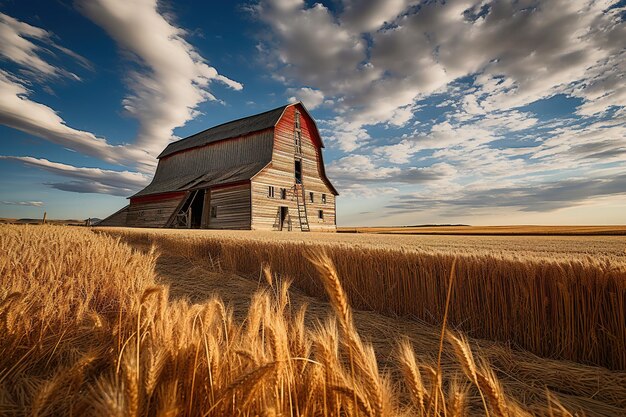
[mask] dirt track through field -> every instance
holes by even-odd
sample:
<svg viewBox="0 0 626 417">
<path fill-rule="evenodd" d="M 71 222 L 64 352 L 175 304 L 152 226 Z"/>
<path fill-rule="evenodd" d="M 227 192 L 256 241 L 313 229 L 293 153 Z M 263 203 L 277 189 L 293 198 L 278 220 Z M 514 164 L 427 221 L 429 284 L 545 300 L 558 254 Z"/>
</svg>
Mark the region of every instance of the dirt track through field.
<svg viewBox="0 0 626 417">
<path fill-rule="evenodd" d="M 626 416 L 626 399 L 620 395 L 626 383 L 626 372 L 615 372 L 600 368 L 586 366 L 570 362 L 542 359 L 526 352 L 512 350 L 502 344 L 481 340 L 472 340 L 473 349 L 489 360 L 510 395 L 533 410 L 545 409 L 547 402 L 545 394 L 547 387 L 569 410 L 579 410 L 590 416 Z M 161 283 L 170 285 L 170 298 L 187 298 L 194 302 L 201 302 L 217 294 L 234 309 L 236 318 L 242 318 L 248 308 L 251 296 L 260 288 L 268 288 L 261 277 L 244 277 L 216 270 L 209 264 L 201 260 L 188 258 L 179 255 L 162 253 L 159 257 L 156 267 Z M 404 336 L 410 338 L 419 360 L 425 363 L 433 363 L 438 351 L 439 339 L 439 329 L 416 321 L 396 319 L 365 311 L 355 311 L 354 318 L 360 334 L 374 345 L 381 369 L 397 374 L 392 357 L 396 343 Z M 308 304 L 308 326 L 314 326 L 319 320 L 325 320 L 332 312 L 328 304 L 292 288 L 290 296 L 292 306 L 296 308 L 303 304 Z M 443 371 L 453 373 L 459 369 L 456 361 L 450 355 L 443 355 Z M 146 245 L 137 249 L 147 250 Z"/>
</svg>

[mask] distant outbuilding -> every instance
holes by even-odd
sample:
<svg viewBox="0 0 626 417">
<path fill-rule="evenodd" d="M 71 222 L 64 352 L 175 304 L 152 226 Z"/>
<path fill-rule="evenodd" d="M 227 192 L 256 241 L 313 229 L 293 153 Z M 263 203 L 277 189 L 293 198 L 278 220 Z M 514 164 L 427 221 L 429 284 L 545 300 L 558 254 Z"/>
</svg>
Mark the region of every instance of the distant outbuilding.
<svg viewBox="0 0 626 417">
<path fill-rule="evenodd" d="M 265 230 L 336 231 L 336 197 L 338 193 L 325 174 L 322 152 L 324 146 L 315 122 L 302 104 L 298 102 L 255 115 L 219 125 L 168 145 L 158 157 L 159 161 L 154 178 L 148 186 L 130 198 L 129 205 L 100 222 L 97 226 L 113 226 Z"/>
</svg>

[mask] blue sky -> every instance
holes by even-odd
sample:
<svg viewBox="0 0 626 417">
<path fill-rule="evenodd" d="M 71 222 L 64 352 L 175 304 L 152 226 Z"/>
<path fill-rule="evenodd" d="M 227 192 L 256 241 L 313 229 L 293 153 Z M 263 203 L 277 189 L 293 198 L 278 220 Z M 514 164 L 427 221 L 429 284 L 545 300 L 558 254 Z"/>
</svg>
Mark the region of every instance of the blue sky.
<svg viewBox="0 0 626 417">
<path fill-rule="evenodd" d="M 226 121 L 266 110 L 301 99 L 317 120 L 327 147 L 324 154 L 328 175 L 339 190 L 338 225 L 401 225 L 431 223 L 505 224 L 624 224 L 626 215 L 626 2 L 610 0 L 490 1 L 335 0 L 317 3 L 294 0 L 267 0 L 238 2 L 93 0 L 59 1 L 0 0 L 0 217 L 40 217 L 46 210 L 50 218 L 104 217 L 127 204 L 126 198 L 150 182 L 158 154 L 169 142 Z"/>
</svg>

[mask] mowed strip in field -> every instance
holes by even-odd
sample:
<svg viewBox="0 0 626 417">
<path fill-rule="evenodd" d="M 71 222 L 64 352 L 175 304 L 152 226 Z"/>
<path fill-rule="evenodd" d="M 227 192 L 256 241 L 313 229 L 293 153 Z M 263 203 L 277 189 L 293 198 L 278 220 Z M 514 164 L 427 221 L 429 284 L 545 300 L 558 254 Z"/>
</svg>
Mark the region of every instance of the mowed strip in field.
<svg viewBox="0 0 626 417">
<path fill-rule="evenodd" d="M 198 231 L 101 228 L 132 243 L 155 244 L 163 250 L 186 254 L 191 258 L 211 260 L 225 270 L 249 276 L 258 274 L 262 265 L 267 264 L 276 272 L 293 280 L 295 286 L 315 297 L 324 297 L 325 293 L 312 266 L 304 260 L 306 250 L 326 251 L 336 265 L 351 304 L 356 308 L 421 320 L 439 326 L 443 320 L 450 267 L 456 259 L 455 281 L 448 317 L 449 324 L 475 337 L 506 342 L 544 357 L 564 359 L 616 369 L 626 369 L 626 261 L 624 251 L 626 241 L 625 237 L 443 237 L 283 233 L 234 231 Z"/>
</svg>

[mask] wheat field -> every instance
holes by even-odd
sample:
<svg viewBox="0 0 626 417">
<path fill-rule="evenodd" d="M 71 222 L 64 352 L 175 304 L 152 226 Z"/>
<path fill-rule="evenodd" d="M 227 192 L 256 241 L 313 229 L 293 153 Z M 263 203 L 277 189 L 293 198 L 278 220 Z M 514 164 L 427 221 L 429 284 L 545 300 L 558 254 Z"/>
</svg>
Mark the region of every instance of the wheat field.
<svg viewBox="0 0 626 417">
<path fill-rule="evenodd" d="M 448 318 L 451 325 L 473 337 L 506 342 L 543 357 L 567 360 L 626 371 L 626 239 L 622 237 L 547 238 L 451 237 L 368 236 L 319 233 L 306 235 L 268 232 L 203 231 L 188 233 L 178 230 L 120 229 L 101 229 L 106 233 L 122 237 L 129 242 L 159 245 L 165 251 L 178 251 L 192 258 L 218 260 L 222 269 L 250 276 L 257 274 L 262 264 L 267 263 L 275 272 L 293 278 L 293 285 L 315 297 L 325 297 L 325 292 L 311 264 L 303 261 L 306 249 L 327 250 L 338 271 L 350 302 L 355 308 L 421 320 L 439 327 L 443 320 L 450 264 L 457 259 L 456 278 Z"/>
<path fill-rule="evenodd" d="M 447 319 L 437 326 L 352 309 L 347 281 L 332 247 L 303 246 L 299 261 L 310 276 L 292 276 L 293 286 L 310 279 L 323 290 L 327 302 L 308 296 L 297 288 L 290 287 L 290 281 L 272 256 L 253 266 L 265 253 L 239 241 L 219 246 L 220 254 L 215 252 L 215 242 L 170 240 L 153 234 L 94 233 L 88 229 L 56 226 L 0 226 L 0 415 L 189 416 L 237 415 L 422 416 L 475 416 L 577 415 L 620 416 L 626 411 L 626 372 L 536 357 L 494 342 L 466 338 L 454 324 L 454 295 L 444 296 L 444 304 L 449 304 Z M 455 283 L 463 274 L 462 260 L 439 264 L 446 273 L 446 284 Z M 230 273 L 239 269 L 260 272 L 254 279 Z"/>
</svg>

